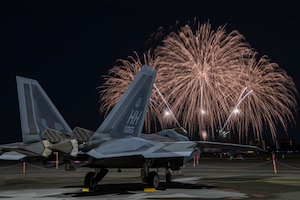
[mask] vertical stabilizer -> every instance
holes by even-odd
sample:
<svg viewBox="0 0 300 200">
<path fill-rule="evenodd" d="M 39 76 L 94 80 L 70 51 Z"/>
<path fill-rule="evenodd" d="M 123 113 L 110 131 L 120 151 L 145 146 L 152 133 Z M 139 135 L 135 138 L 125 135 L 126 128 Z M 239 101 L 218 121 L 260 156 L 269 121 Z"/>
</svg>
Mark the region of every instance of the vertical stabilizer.
<svg viewBox="0 0 300 200">
<path fill-rule="evenodd" d="M 48 128 L 54 129 L 63 133 L 70 134 L 72 131 L 62 116 L 54 105 L 38 82 L 38 81 L 31 79 L 18 76 L 16 77 L 18 94 L 20 115 L 23 143 L 29 143 L 39 141 L 41 141 L 41 134 Z"/>
<path fill-rule="evenodd" d="M 142 66 L 141 71 L 137 75 L 133 81 L 123 95 L 119 101 L 113 108 L 107 117 L 103 122 L 94 135 L 92 139 L 100 139 L 100 133 L 109 133 L 111 137 L 124 137 L 129 135 L 139 137 L 141 134 L 148 105 L 152 91 L 152 89 L 156 75 L 156 70 L 150 67 L 146 66 Z"/>
</svg>

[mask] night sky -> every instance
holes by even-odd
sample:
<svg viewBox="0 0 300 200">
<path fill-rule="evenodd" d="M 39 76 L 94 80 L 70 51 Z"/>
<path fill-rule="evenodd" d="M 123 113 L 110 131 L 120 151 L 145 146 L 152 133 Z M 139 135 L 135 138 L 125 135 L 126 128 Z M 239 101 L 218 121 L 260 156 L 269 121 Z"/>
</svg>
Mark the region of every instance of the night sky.
<svg viewBox="0 0 300 200">
<path fill-rule="evenodd" d="M 0 125 L 0 143 L 5 143 L 21 141 L 21 133 L 15 75 L 37 79 L 46 92 L 72 128 L 79 126 L 95 131 L 104 119 L 99 111 L 99 97 L 97 87 L 103 83 L 102 75 L 106 75 L 109 69 L 115 65 L 117 59 L 125 59 L 136 51 L 141 55 L 147 48 L 146 41 L 160 26 L 167 28 L 178 21 L 183 24 L 196 18 L 203 23 L 209 21 L 214 29 L 225 24 L 227 32 L 237 30 L 246 37 L 246 41 L 261 55 L 267 55 L 274 62 L 278 63 L 294 80 L 299 92 L 300 84 L 300 71 L 299 66 L 300 60 L 299 50 L 300 44 L 299 15 L 300 5 L 299 1 L 286 1 L 260 3 L 264 1 L 248 1 L 244 0 L 236 1 L 203 1 L 199 0 L 167 1 L 139 1 L 128 3 L 120 3 L 116 1 L 48 1 L 17 1 L 9 0 L 0 2 L 0 66 L 1 72 Z M 300 136 L 299 127 L 289 129 L 289 137 L 300 142 Z M 298 110 L 297 127 L 300 122 Z"/>
</svg>

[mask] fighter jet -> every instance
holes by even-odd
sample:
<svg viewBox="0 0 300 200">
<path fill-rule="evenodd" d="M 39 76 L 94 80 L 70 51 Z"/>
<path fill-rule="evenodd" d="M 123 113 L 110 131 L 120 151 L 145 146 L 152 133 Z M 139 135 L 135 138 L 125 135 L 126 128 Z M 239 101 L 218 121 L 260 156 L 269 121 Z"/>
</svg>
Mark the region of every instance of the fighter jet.
<svg viewBox="0 0 300 200">
<path fill-rule="evenodd" d="M 163 130 L 157 133 L 147 134 L 142 133 L 146 114 L 156 75 L 156 70 L 148 66 L 144 65 L 127 89 L 96 131 L 92 131 L 81 127 L 76 127 L 72 130 L 40 85 L 37 80 L 16 76 L 18 93 L 21 124 L 23 142 L 17 143 L 0 145 L 1 154 L 0 159 L 18 159 L 28 156 L 41 156 L 45 157 L 44 164 L 47 167 L 54 167 L 53 161 L 57 154 L 59 155 L 58 162 L 65 165 L 65 170 L 75 169 L 81 167 L 86 167 L 96 169 L 87 173 L 84 179 L 84 187 L 91 189 L 95 189 L 97 185 L 108 172 L 109 168 L 136 168 L 140 169 L 141 180 L 150 187 L 158 188 L 160 183 L 160 179 L 157 171 L 160 167 L 165 169 L 166 182 L 171 182 L 172 178 L 172 171 L 181 169 L 193 154 L 196 146 L 206 145 L 200 141 L 190 141 L 186 135 L 179 133 L 172 129 Z"/>
<path fill-rule="evenodd" d="M 13 151 L 25 156 L 41 155 L 50 160 L 53 156 L 53 152 L 59 152 L 63 158 L 58 160 L 62 163 L 67 162 L 67 168 L 89 167 L 97 169 L 86 174 L 84 181 L 85 188 L 95 189 L 98 183 L 107 173 L 109 168 L 141 168 L 141 181 L 152 187 L 158 188 L 160 181 L 159 176 L 156 170 L 159 168 L 164 168 L 166 173 L 166 181 L 171 182 L 171 171 L 180 169 L 184 164 L 185 158 L 190 156 L 197 144 L 186 137 L 171 129 L 152 134 L 143 134 L 142 131 L 149 101 L 156 75 L 156 70 L 148 66 L 142 66 L 142 68 L 116 105 L 113 108 L 97 130 L 94 132 L 83 128 L 77 127 L 71 130 L 69 126 L 40 85 L 36 80 L 23 77 L 17 76 L 17 82 L 20 113 L 23 142 L 11 145 L 0 145 L 0 150 L 5 151 Z M 44 164 L 49 166 L 49 162 Z"/>
</svg>

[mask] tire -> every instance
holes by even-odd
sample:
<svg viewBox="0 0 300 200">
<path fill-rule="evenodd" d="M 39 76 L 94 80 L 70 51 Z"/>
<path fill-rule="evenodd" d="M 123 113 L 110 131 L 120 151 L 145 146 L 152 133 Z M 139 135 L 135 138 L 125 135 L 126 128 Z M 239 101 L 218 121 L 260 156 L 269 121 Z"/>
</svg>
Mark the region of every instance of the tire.
<svg viewBox="0 0 300 200">
<path fill-rule="evenodd" d="M 152 187 L 156 189 L 159 187 L 160 182 L 158 174 L 155 172 L 153 171 L 149 173 L 148 179 L 147 184 L 148 182 L 149 187 Z"/>
<path fill-rule="evenodd" d="M 97 183 L 98 182 L 94 181 L 95 173 L 93 172 L 88 172 L 85 177 L 84 182 L 84 187 L 86 187 L 92 189 L 96 189 Z"/>
</svg>

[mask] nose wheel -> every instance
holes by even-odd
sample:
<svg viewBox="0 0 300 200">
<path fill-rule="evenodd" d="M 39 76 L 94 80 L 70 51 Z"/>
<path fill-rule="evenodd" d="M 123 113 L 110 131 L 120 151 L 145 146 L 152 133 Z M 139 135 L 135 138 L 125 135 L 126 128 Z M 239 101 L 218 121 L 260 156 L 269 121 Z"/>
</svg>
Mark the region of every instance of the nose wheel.
<svg viewBox="0 0 300 200">
<path fill-rule="evenodd" d="M 84 181 L 84 185 L 86 188 L 95 189 L 96 189 L 98 182 L 102 180 L 103 177 L 107 174 L 108 170 L 104 168 L 99 169 L 98 167 L 95 174 L 95 172 L 88 172 L 85 177 Z"/>
<path fill-rule="evenodd" d="M 159 187 L 160 182 L 159 175 L 158 176 L 157 172 L 153 171 L 149 172 L 149 168 L 147 164 L 147 162 L 141 170 L 141 176 L 142 182 L 146 183 L 148 186 L 156 189 Z"/>
<path fill-rule="evenodd" d="M 95 173 L 93 172 L 88 172 L 85 177 L 84 181 L 84 185 L 86 188 L 95 189 L 97 185 L 97 183 L 94 178 L 95 177 Z"/>
</svg>

